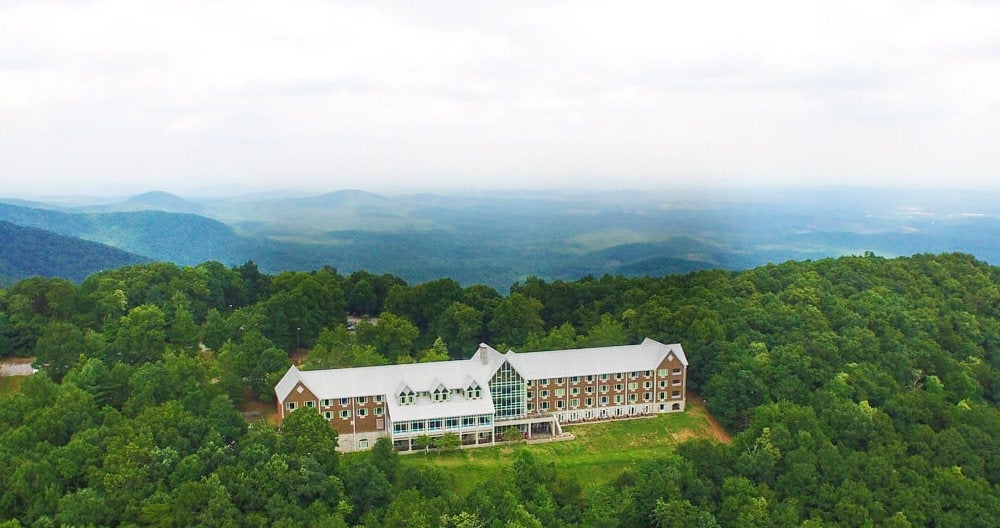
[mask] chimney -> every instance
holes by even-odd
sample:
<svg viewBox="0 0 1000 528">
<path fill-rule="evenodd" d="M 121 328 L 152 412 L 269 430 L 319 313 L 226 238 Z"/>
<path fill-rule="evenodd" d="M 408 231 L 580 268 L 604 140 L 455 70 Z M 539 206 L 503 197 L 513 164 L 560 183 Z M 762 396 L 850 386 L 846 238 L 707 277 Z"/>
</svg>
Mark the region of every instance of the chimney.
<svg viewBox="0 0 1000 528">
<path fill-rule="evenodd" d="M 480 343 L 479 348 L 477 353 L 480 355 L 482 364 L 487 366 L 488 362 L 487 351 L 488 346 L 484 343 Z"/>
</svg>

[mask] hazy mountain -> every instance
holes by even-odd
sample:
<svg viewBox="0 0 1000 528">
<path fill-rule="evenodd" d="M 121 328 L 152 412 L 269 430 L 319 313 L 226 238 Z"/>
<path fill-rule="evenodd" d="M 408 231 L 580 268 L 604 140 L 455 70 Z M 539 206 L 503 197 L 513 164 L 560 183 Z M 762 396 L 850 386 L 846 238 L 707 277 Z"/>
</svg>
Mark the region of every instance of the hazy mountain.
<svg viewBox="0 0 1000 528">
<path fill-rule="evenodd" d="M 588 274 L 659 275 L 707 268 L 744 269 L 769 263 L 871 252 L 886 256 L 963 251 L 988 262 L 1000 263 L 1000 204 L 997 193 L 982 193 L 833 189 L 761 191 L 736 189 L 726 194 L 609 192 L 605 193 L 504 192 L 458 195 L 424 194 L 386 196 L 351 189 L 306 198 L 276 194 L 271 198 L 194 200 L 159 192 L 142 194 L 114 206 L 141 209 L 114 212 L 64 211 L 0 204 L 0 219 L 99 242 L 156 259 L 190 265 L 212 259 L 234 266 L 252 258 L 265 272 L 333 266 L 346 273 L 359 269 L 394 274 L 414 283 L 449 276 L 465 284 L 484 283 L 501 289 L 532 274 L 548 279 L 575 279 Z M 173 212 L 163 209 L 197 209 L 201 215 Z"/>
<path fill-rule="evenodd" d="M 86 206 L 77 208 L 75 212 L 87 212 L 92 213 L 115 212 L 158 211 L 165 212 L 198 214 L 202 212 L 203 206 L 196 202 L 187 200 L 173 194 L 161 191 L 151 191 L 134 196 L 126 200 L 107 204 Z"/>
<path fill-rule="evenodd" d="M 229 264 L 247 260 L 254 252 L 255 242 L 236 235 L 232 228 L 214 220 L 196 215 L 149 211 L 102 213 L 68 213 L 0 204 L 0 219 L 14 224 L 42 229 L 68 236 L 101 243 L 158 260 L 172 261 L 184 265 L 196 264 L 208 260 L 219 260 Z"/>
<path fill-rule="evenodd" d="M 15 225 L 8 222 L 0 221 L 0 283 L 7 283 L 31 276 L 60 277 L 80 282 L 89 275 L 104 269 L 145 262 L 149 259 L 105 245 L 78 239 L 40 229 Z"/>
</svg>

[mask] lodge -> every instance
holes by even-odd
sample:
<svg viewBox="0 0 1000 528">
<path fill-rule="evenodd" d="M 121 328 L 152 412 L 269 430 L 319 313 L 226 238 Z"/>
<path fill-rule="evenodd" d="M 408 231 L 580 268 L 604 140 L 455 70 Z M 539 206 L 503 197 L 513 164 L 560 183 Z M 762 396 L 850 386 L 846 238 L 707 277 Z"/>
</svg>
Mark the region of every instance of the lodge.
<svg viewBox="0 0 1000 528">
<path fill-rule="evenodd" d="M 338 431 L 340 451 L 368 450 L 378 437 L 389 437 L 398 451 L 413 450 L 415 439 L 424 435 L 434 438 L 451 432 L 459 436 L 464 446 L 494 444 L 509 427 L 517 427 L 525 437 L 561 434 L 561 423 L 609 420 L 685 410 L 687 360 L 681 344 L 665 345 L 647 337 L 642 344 L 526 353 L 500 352 L 483 343 L 470 359 L 464 360 L 307 371 L 292 366 L 275 387 L 279 416 L 305 408 L 321 413 Z"/>
</svg>

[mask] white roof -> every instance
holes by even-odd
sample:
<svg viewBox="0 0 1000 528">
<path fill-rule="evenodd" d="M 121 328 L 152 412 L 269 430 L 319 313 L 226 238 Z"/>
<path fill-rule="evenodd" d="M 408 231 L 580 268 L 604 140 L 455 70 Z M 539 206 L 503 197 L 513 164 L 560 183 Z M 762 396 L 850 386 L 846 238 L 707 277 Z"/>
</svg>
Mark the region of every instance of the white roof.
<svg viewBox="0 0 1000 528">
<path fill-rule="evenodd" d="M 667 355 L 672 353 L 686 367 L 687 359 L 680 344 L 665 345 L 648 338 L 638 345 L 630 345 L 514 354 L 510 352 L 508 357 L 512 366 L 526 379 L 536 379 L 605 374 L 650 370 L 655 369 Z"/>
<path fill-rule="evenodd" d="M 631 345 L 526 353 L 509 352 L 502 354 L 484 343 L 469 360 L 448 361 L 322 370 L 302 371 L 292 366 L 275 387 L 277 399 L 282 402 L 300 381 L 319 399 L 332 399 L 384 395 L 393 420 L 405 420 L 493 413 L 494 408 L 489 390 L 489 381 L 505 359 L 525 379 L 538 379 L 648 370 L 655 369 L 668 354 L 673 354 L 686 367 L 688 362 L 680 344 L 665 345 L 648 338 L 638 345 Z M 474 382 L 482 389 L 480 399 L 467 399 L 461 394 L 451 394 L 446 402 L 433 402 L 428 398 L 420 398 L 412 405 L 400 405 L 396 397 L 405 386 L 415 392 L 432 392 L 441 385 L 448 389 L 467 389 Z"/>
</svg>

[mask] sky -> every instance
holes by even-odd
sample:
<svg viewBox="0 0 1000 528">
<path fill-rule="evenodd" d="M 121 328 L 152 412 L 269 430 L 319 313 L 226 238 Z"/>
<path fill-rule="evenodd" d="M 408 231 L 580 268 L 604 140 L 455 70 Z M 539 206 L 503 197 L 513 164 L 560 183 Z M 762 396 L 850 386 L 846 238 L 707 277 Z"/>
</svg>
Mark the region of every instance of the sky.
<svg viewBox="0 0 1000 528">
<path fill-rule="evenodd" d="M 733 1 L 392 1 L 384 2 L 288 1 L 0 0 L 0 196 L 129 194 L 156 189 L 187 195 L 286 189 L 317 193 L 349 188 L 380 192 L 463 189 L 652 189 L 785 185 L 879 185 L 917 187 L 1000 188 L 1000 2 L 947 0 Z"/>
</svg>

